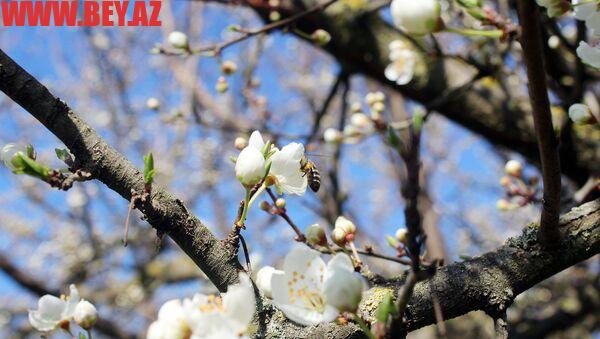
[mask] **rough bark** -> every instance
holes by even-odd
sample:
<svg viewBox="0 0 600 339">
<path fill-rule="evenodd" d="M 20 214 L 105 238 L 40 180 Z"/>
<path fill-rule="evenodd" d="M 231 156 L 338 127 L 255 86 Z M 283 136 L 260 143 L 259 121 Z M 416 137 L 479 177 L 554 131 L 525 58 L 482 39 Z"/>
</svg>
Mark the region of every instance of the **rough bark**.
<svg viewBox="0 0 600 339">
<path fill-rule="evenodd" d="M 23 69 L 0 49 L 0 90 L 26 110 L 63 142 L 74 156 L 81 169 L 90 172 L 93 176 L 126 199 L 130 200 L 133 192 L 143 193 L 144 189 L 143 173 L 122 155 L 109 145 L 63 101 L 53 95 L 42 84 Z M 144 211 L 145 216 L 150 224 L 159 231 L 168 234 L 181 248 L 196 263 L 219 290 L 225 291 L 228 285 L 237 281 L 238 258 L 231 255 L 218 239 L 192 214 L 188 212 L 181 200 L 177 199 L 160 187 L 154 186 L 151 193 L 151 198 Z"/>
</svg>

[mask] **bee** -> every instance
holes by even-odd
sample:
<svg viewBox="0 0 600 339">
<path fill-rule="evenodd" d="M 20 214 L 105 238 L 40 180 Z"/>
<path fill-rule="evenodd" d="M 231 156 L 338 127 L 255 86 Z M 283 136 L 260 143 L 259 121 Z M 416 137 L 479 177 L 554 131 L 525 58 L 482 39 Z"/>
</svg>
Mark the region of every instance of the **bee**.
<svg viewBox="0 0 600 339">
<path fill-rule="evenodd" d="M 307 176 L 307 180 L 309 186 L 313 192 L 317 192 L 321 185 L 321 177 L 319 172 L 314 163 L 305 156 L 304 155 L 300 162 L 300 171 L 304 173 L 303 176 Z"/>
</svg>

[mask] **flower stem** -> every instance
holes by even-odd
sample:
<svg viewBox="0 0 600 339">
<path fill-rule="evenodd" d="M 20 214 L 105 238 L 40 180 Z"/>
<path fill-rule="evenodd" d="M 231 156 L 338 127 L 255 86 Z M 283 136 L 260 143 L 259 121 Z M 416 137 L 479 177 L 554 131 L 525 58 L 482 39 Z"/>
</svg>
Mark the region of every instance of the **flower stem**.
<svg viewBox="0 0 600 339">
<path fill-rule="evenodd" d="M 242 214 L 239 221 L 237 223 L 239 227 L 242 227 L 243 226 L 246 219 L 249 207 L 249 203 L 251 191 L 252 190 L 247 188 L 246 191 L 244 200 L 244 204 Z"/>
<path fill-rule="evenodd" d="M 251 189 L 246 189 L 246 195 L 244 201 L 244 206 L 242 214 L 240 219 L 238 222 L 239 227 L 245 226 L 244 225 L 248 211 L 253 203 L 254 203 L 260 194 L 266 189 L 266 185 L 263 183 L 253 195 L 251 197 Z"/>
<path fill-rule="evenodd" d="M 355 258 L 357 264 L 359 265 L 363 264 L 362 263 L 359 256 L 358 252 L 354 243 L 354 241 L 350 241 L 352 242 L 349 242 L 350 247 L 352 251 L 353 255 Z"/>
<path fill-rule="evenodd" d="M 92 334 L 92 333 L 91 329 L 86 329 L 87 335 L 88 335 L 88 339 L 93 339 Z"/>
<path fill-rule="evenodd" d="M 470 37 L 475 37 L 482 36 L 480 37 L 498 38 L 502 37 L 504 33 L 502 30 L 484 30 L 468 29 L 452 27 L 444 27 L 445 31 Z"/>
</svg>

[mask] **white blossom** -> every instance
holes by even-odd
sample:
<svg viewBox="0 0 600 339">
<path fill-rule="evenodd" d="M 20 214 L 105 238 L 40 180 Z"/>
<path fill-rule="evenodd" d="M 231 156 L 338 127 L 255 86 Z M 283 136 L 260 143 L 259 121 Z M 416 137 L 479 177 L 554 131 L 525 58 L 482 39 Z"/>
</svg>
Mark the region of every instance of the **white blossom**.
<svg viewBox="0 0 600 339">
<path fill-rule="evenodd" d="M 576 51 L 578 56 L 584 63 L 589 65 L 595 68 L 600 68 L 600 47 L 593 47 L 588 44 L 584 41 L 581 41 Z"/>
<path fill-rule="evenodd" d="M 20 143 L 7 143 L 0 151 L 0 160 L 7 168 L 11 170 L 15 170 L 15 166 L 12 162 L 13 158 L 18 154 L 27 155 L 27 145 Z"/>
<path fill-rule="evenodd" d="M 166 302 L 162 305 L 158 313 L 158 320 L 154 322 L 149 326 L 147 334 L 147 339 L 185 339 L 190 337 L 192 332 L 190 323 L 186 314 L 192 313 L 191 300 L 187 299 L 183 302 L 177 298 Z M 188 309 L 184 309 L 184 304 Z"/>
<path fill-rule="evenodd" d="M 246 274 L 240 273 L 240 284 L 228 286 L 228 291 L 220 296 L 197 294 L 191 299 L 178 300 L 178 299 L 168 301 L 159 309 L 158 319 L 150 325 L 147 335 L 147 339 L 181 339 L 234 338 L 248 338 L 244 334 L 247 330 L 255 311 L 254 291 L 249 278 Z"/>
<path fill-rule="evenodd" d="M 591 111 L 589 107 L 587 105 L 583 104 L 574 104 L 569 107 L 568 114 L 570 118 L 573 122 L 582 124 L 588 122 L 592 117 Z"/>
<path fill-rule="evenodd" d="M 385 77 L 389 80 L 395 82 L 399 85 L 404 85 L 409 83 L 413 77 L 417 58 L 417 54 L 405 43 L 401 40 L 394 40 L 389 45 L 389 58 L 391 62 L 386 68 L 384 72 Z"/>
<path fill-rule="evenodd" d="M 307 186 L 307 177 L 301 170 L 301 162 L 304 156 L 304 146 L 299 143 L 290 143 L 271 156 L 271 164 L 270 173 L 276 178 L 276 187 L 278 191 L 283 193 L 301 195 L 305 193 Z"/>
<path fill-rule="evenodd" d="M 326 143 L 338 143 L 342 141 L 343 139 L 343 133 L 338 130 L 334 128 L 327 128 L 324 132 L 323 136 Z"/>
<path fill-rule="evenodd" d="M 72 320 L 76 307 L 80 300 L 79 294 L 75 285 L 70 285 L 70 295 L 62 298 L 46 294 L 38 300 L 38 310 L 29 310 L 28 315 L 30 324 L 37 330 L 41 332 L 51 332 L 60 326 L 67 327 L 70 321 Z"/>
<path fill-rule="evenodd" d="M 353 294 L 348 302 L 335 299 L 345 291 L 355 292 L 356 281 L 348 276 L 345 259 L 338 257 L 347 255 L 340 253 L 336 254 L 327 265 L 320 257 L 318 252 L 303 245 L 298 245 L 287 254 L 284 261 L 284 271 L 274 271 L 271 283 L 274 302 L 278 308 L 282 310 L 286 317 L 295 322 L 307 326 L 330 322 L 336 319 L 342 308 L 351 307 L 348 303 L 353 303 L 357 300 Z"/>
<path fill-rule="evenodd" d="M 423 35 L 434 31 L 437 27 L 440 16 L 440 3 L 436 0 L 393 0 L 391 4 L 391 14 L 395 25 L 406 33 L 413 35 Z"/>
<path fill-rule="evenodd" d="M 189 43 L 187 35 L 185 33 L 178 31 L 174 31 L 169 34 L 168 39 L 169 45 L 170 43 L 172 47 L 180 49 L 186 49 L 189 47 Z"/>
<path fill-rule="evenodd" d="M 80 326 L 85 329 L 89 329 L 93 327 L 96 322 L 98 318 L 98 312 L 95 306 L 90 302 L 85 300 L 81 300 L 75 308 L 73 317 L 75 322 Z"/>
</svg>

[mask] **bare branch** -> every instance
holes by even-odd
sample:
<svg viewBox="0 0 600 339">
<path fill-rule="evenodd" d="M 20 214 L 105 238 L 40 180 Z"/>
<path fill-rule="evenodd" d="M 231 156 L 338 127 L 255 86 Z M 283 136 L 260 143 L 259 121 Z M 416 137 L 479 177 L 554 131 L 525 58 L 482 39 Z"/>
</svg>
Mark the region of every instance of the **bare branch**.
<svg viewBox="0 0 600 339">
<path fill-rule="evenodd" d="M 534 2 L 527 0 L 519 0 L 518 5 L 520 21 L 522 28 L 521 43 L 524 53 L 524 57 L 529 83 L 529 89 L 534 121 L 534 126 L 537 138 L 544 186 L 542 212 L 541 216 L 540 239 L 543 244 L 556 246 L 559 242 L 558 231 L 559 208 L 561 189 L 561 182 L 560 163 L 558 149 L 558 141 L 554 131 L 547 90 L 547 82 L 544 61 L 538 9 Z"/>
</svg>

